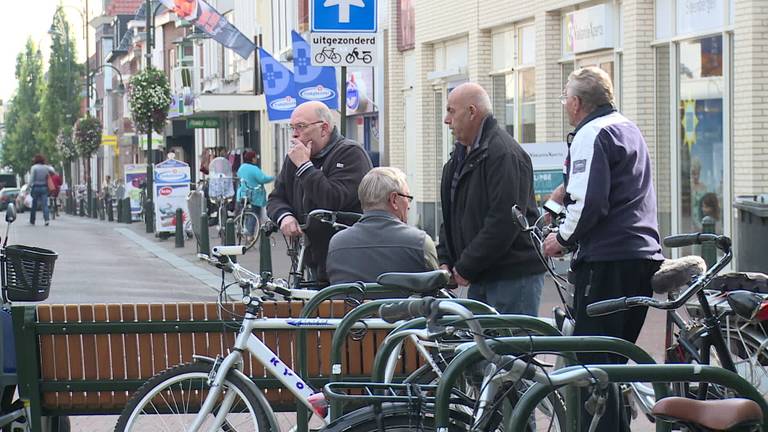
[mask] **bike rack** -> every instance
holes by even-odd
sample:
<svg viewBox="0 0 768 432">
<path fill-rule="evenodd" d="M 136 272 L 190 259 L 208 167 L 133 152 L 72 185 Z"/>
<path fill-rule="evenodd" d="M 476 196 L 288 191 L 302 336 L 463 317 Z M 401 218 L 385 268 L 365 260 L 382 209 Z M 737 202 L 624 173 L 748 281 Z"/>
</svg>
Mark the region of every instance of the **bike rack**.
<svg viewBox="0 0 768 432">
<path fill-rule="evenodd" d="M 763 411 L 763 421 L 762 430 L 768 430 L 768 406 L 764 398 L 751 384 L 735 373 L 719 367 L 707 365 L 657 364 L 653 365 L 603 365 L 595 366 L 607 373 L 610 381 L 615 383 L 630 382 L 652 382 L 655 390 L 660 383 L 667 389 L 666 383 L 685 381 L 689 382 L 706 381 L 734 389 L 740 396 L 748 398 L 758 403 Z M 539 402 L 556 389 L 547 384 L 536 383 L 523 395 L 516 405 L 507 423 L 504 430 L 523 430 L 529 417 Z M 656 421 L 656 430 L 670 430 L 671 426 L 668 422 Z M 582 366 L 572 366 L 552 373 L 563 373 L 582 368 Z M 657 389 L 657 400 L 669 396 L 665 393 L 660 397 Z"/>
<path fill-rule="evenodd" d="M 653 358 L 645 351 L 633 343 L 618 338 L 599 336 L 533 336 L 531 337 L 504 337 L 488 341 L 489 347 L 495 352 L 499 354 L 539 353 L 560 352 L 570 359 L 575 359 L 575 352 L 604 352 L 622 355 L 638 364 L 629 367 L 634 368 L 641 364 L 655 364 Z M 476 345 L 455 356 L 444 372 L 439 384 L 436 396 L 435 417 L 435 427 L 438 431 L 449 426 L 449 399 L 452 387 L 464 370 L 470 366 L 484 359 Z M 658 399 L 669 396 L 669 387 L 661 383 L 654 383 L 654 391 Z M 567 415 L 568 430 L 578 430 L 573 427 L 577 425 L 578 416 Z M 566 407 L 578 406 L 573 397 L 566 397 Z M 664 425 L 659 422 L 656 427 L 658 432 L 669 431 L 669 425 Z M 581 411 L 565 409 L 569 413 L 576 413 Z M 522 422 L 526 421 L 527 417 L 523 417 Z M 504 429 L 507 430 L 524 430 L 522 429 Z M 539 398 L 533 408 L 538 404 Z M 527 413 L 533 412 L 531 408 Z"/>
<path fill-rule="evenodd" d="M 380 299 L 371 301 L 356 307 L 345 316 L 333 335 L 331 351 L 331 366 L 332 374 L 329 382 L 341 381 L 343 376 L 341 370 L 341 356 L 342 346 L 354 324 L 361 319 L 370 314 L 378 314 L 378 310 L 381 305 L 392 303 L 394 299 Z M 475 300 L 461 299 L 455 299 L 455 302 L 466 307 L 475 313 L 496 314 L 495 310 L 491 307 L 481 302 Z M 374 378 L 379 368 L 383 368 L 382 363 L 386 361 L 386 356 L 383 360 L 379 358 L 381 351 L 386 345 L 388 336 L 377 352 L 374 363 Z M 341 406 L 333 401 L 331 404 L 331 420 L 337 417 L 334 413 L 342 414 Z M 396 346 L 392 345 L 387 353 L 387 357 Z M 374 382 L 381 382 L 381 379 L 371 381 Z M 407 301 L 408 299 L 396 300 L 399 301 Z"/>
</svg>

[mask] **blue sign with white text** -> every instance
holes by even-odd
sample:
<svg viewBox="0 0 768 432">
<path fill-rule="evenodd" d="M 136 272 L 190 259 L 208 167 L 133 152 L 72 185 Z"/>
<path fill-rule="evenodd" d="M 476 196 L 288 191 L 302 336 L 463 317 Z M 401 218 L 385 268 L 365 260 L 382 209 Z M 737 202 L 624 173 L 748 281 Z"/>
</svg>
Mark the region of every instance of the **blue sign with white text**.
<svg viewBox="0 0 768 432">
<path fill-rule="evenodd" d="M 300 104 L 309 101 L 320 101 L 327 105 L 330 110 L 338 109 L 337 81 L 335 68 L 331 67 L 322 67 L 312 66 L 310 57 L 311 53 L 310 46 L 297 32 L 292 31 L 292 44 L 294 77 L 298 102 Z"/>
<path fill-rule="evenodd" d="M 293 73 L 270 55 L 265 49 L 259 47 L 259 56 L 261 65 L 263 86 L 266 99 L 268 117 L 270 121 L 288 120 L 297 105 L 296 92 Z"/>
<path fill-rule="evenodd" d="M 364 33 L 377 31 L 377 0 L 311 0 L 311 32 L 353 32 Z"/>
</svg>

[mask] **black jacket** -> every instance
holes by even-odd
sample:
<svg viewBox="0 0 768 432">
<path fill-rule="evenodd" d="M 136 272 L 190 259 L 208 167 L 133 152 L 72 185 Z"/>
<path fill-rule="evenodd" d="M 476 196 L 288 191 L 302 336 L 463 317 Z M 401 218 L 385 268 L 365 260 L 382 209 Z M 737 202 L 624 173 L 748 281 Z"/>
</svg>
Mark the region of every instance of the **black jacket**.
<svg viewBox="0 0 768 432">
<path fill-rule="evenodd" d="M 466 157 L 462 166 L 459 162 L 461 149 L 455 150 L 443 169 L 441 185 L 441 201 L 443 216 L 438 253 L 439 262 L 449 266 L 471 282 L 481 282 L 511 278 L 544 272 L 544 267 L 538 258 L 528 235 L 522 234 L 511 213 L 512 206 L 516 204 L 524 210 L 530 223 L 534 223 L 538 215 L 533 188 L 533 171 L 530 157 L 508 133 L 498 126 L 494 117 L 489 114 L 483 125 L 478 145 Z M 461 165 L 461 169 L 452 199 L 451 187 L 455 171 Z"/>
<path fill-rule="evenodd" d="M 334 128 L 329 144 L 315 157 L 311 159 L 312 166 L 305 170 L 297 177 L 297 168 L 287 156 L 276 181 L 275 188 L 268 198 L 267 211 L 269 218 L 279 224 L 286 215 L 293 215 L 301 224 L 305 223 L 307 214 L 312 210 L 319 209 L 355 212 L 362 213 L 357 191 L 362 178 L 372 167 L 371 160 L 363 148 L 355 142 L 344 137 Z M 331 231 L 319 233 L 307 233 L 311 243 L 311 264 L 318 266 L 320 280 L 325 280 L 325 261 Z"/>
</svg>

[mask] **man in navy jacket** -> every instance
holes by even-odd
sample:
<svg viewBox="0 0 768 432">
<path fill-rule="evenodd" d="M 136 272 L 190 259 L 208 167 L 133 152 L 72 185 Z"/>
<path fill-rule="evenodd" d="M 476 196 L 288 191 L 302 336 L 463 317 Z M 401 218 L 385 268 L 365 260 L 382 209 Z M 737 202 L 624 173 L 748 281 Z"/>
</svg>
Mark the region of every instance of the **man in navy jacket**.
<svg viewBox="0 0 768 432">
<path fill-rule="evenodd" d="M 575 335 L 599 335 L 619 337 L 634 343 L 638 338 L 648 308 L 636 308 L 600 317 L 588 317 L 585 312 L 586 306 L 597 301 L 625 296 L 652 296 L 650 278 L 663 261 L 658 231 L 656 199 L 650 160 L 646 143 L 638 127 L 614 109 L 612 83 L 607 73 L 595 66 L 574 71 L 569 77 L 562 99 L 574 132 L 568 135 L 568 155 L 564 166 L 565 182 L 558 192 L 566 208 L 566 218 L 557 234 L 550 234 L 543 243 L 546 256 L 559 256 L 566 247 L 577 248 L 571 264 L 574 276 Z M 612 388 L 606 411 L 597 428 L 602 431 L 629 430 L 629 420 L 624 409 L 619 411 L 617 389 Z M 626 363 L 622 357 L 605 354 L 579 355 L 579 361 L 589 364 Z M 584 422 L 588 426 L 591 417 L 582 415 Z"/>
</svg>

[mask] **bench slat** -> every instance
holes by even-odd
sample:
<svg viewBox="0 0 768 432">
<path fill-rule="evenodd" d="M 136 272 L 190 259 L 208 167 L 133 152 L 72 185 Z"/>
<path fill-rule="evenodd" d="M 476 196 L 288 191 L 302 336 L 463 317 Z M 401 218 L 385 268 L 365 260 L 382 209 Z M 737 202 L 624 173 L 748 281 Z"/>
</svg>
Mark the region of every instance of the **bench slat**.
<svg viewBox="0 0 768 432">
<path fill-rule="evenodd" d="M 110 351 L 110 362 L 112 381 L 122 381 L 127 379 L 125 364 L 125 356 L 126 350 L 123 334 L 111 334 L 109 337 Z M 122 307 L 117 304 L 109 304 L 107 307 L 107 320 L 113 322 L 123 322 Z M 114 391 L 112 399 L 113 407 L 118 408 L 124 406 L 127 402 L 127 392 Z"/>
<path fill-rule="evenodd" d="M 109 345 L 109 335 L 96 335 L 96 377 L 100 380 L 113 380 L 111 359 Z M 93 322 L 103 322 L 107 320 L 107 308 L 105 304 L 97 304 L 93 306 Z M 113 406 L 114 402 L 112 392 L 98 392 L 95 402 L 96 405 L 103 405 L 106 400 L 109 406 Z"/>
</svg>

